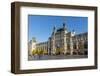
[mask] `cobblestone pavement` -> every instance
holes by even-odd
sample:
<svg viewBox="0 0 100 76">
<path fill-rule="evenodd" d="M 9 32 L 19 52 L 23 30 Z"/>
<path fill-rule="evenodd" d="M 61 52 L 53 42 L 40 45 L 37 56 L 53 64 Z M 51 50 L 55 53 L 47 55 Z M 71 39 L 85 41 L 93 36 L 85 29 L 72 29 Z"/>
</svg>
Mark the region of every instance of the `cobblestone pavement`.
<svg viewBox="0 0 100 76">
<path fill-rule="evenodd" d="M 75 59 L 84 58 L 88 58 L 88 56 L 86 55 L 37 55 L 33 56 L 29 56 L 28 60 L 49 60 L 62 59 Z"/>
</svg>

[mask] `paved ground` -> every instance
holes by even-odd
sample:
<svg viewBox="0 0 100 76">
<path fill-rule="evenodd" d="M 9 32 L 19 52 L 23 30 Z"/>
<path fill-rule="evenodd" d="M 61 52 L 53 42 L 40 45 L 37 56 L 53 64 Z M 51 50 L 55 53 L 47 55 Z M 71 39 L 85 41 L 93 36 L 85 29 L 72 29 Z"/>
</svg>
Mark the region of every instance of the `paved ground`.
<svg viewBox="0 0 100 76">
<path fill-rule="evenodd" d="M 88 58 L 88 56 L 84 55 L 66 55 L 68 56 L 64 55 L 36 55 L 34 56 L 29 56 L 29 60 L 49 60 L 62 59 L 75 59 L 84 58 Z"/>
</svg>

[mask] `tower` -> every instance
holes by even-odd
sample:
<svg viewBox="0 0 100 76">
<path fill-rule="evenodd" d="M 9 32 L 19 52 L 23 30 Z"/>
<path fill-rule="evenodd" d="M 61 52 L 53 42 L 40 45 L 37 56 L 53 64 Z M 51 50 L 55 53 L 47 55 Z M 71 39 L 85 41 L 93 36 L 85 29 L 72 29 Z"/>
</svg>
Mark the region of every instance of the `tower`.
<svg viewBox="0 0 100 76">
<path fill-rule="evenodd" d="M 55 35 L 56 29 L 54 25 L 52 35 Z"/>
<path fill-rule="evenodd" d="M 69 32 L 68 31 L 65 23 L 63 21 L 63 28 L 65 33 Z"/>
<path fill-rule="evenodd" d="M 28 46 L 28 51 L 30 56 L 34 55 L 33 54 L 33 51 L 37 50 L 36 49 L 36 38 L 35 37 L 31 37 L 33 38 L 29 41 Z"/>
<path fill-rule="evenodd" d="M 67 47 L 66 38 L 66 34 L 67 32 L 66 25 L 67 24 L 63 23 L 63 30 L 64 28 L 63 36 L 64 44 L 63 42 L 64 47 L 63 45 L 64 53 L 65 55 L 67 51 Z"/>
<path fill-rule="evenodd" d="M 73 38 L 75 35 L 75 30 L 73 29 L 71 33 L 70 42 L 70 54 L 73 55 L 74 49 L 74 45 Z"/>
<path fill-rule="evenodd" d="M 53 54 L 55 54 L 55 36 L 56 30 L 55 26 L 54 26 L 51 39 L 52 47 L 51 45 L 52 49 L 51 47 L 52 53 Z"/>
</svg>

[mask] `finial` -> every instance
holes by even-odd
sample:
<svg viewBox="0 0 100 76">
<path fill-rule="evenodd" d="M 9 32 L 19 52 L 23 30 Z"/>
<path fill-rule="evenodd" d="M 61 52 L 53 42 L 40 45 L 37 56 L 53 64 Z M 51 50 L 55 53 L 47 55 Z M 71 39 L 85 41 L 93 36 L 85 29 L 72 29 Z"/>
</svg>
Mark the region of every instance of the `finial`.
<svg viewBox="0 0 100 76">
<path fill-rule="evenodd" d="M 65 23 L 63 23 L 63 27 L 65 27 Z"/>
</svg>

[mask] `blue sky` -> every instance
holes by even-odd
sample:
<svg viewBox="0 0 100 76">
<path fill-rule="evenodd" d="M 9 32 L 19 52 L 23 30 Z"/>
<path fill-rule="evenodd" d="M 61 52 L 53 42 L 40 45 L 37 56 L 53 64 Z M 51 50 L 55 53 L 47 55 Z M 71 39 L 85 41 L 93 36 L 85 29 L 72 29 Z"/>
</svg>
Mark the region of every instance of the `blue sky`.
<svg viewBox="0 0 100 76">
<path fill-rule="evenodd" d="M 73 16 L 52 16 L 38 15 L 29 15 L 28 18 L 28 39 L 31 40 L 33 36 L 34 37 L 35 37 L 37 41 L 37 42 L 41 42 L 49 40 L 48 39 L 48 37 L 50 37 L 53 30 L 54 25 L 56 28 L 59 28 L 63 26 L 63 24 L 62 26 L 63 22 L 67 24 L 66 25 L 68 32 L 72 32 L 70 31 L 75 30 L 76 34 L 83 33 L 84 32 L 88 32 L 88 17 L 79 17 L 75 16 L 77 17 Z"/>
</svg>

